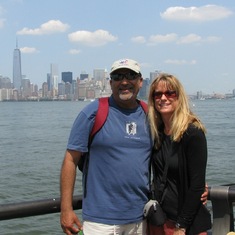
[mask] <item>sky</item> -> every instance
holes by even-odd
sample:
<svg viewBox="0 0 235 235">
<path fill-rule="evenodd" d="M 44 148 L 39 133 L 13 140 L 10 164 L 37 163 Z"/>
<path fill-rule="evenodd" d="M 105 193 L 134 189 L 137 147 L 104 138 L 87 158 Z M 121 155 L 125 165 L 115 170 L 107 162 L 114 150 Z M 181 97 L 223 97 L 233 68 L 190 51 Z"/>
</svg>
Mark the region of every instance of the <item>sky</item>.
<svg viewBox="0 0 235 235">
<path fill-rule="evenodd" d="M 231 0 L 218 1 L 210 0 L 128 0 L 29 0 L 0 0 L 0 75 L 12 79 L 13 57 L 13 51 L 17 46 L 21 51 L 22 74 L 40 87 L 45 82 L 50 71 L 50 64 L 57 64 L 59 72 L 59 83 L 61 79 L 61 72 L 72 71 L 74 80 L 83 72 L 93 75 L 93 69 L 105 69 L 109 72 L 113 62 L 119 59 L 126 58 L 134 59 L 140 63 L 142 73 L 144 78 L 150 78 L 150 72 L 158 71 L 165 72 L 175 75 L 182 82 L 188 94 L 194 94 L 198 91 L 207 94 L 217 93 L 221 94 L 232 93 L 235 86 L 235 1 Z"/>
</svg>

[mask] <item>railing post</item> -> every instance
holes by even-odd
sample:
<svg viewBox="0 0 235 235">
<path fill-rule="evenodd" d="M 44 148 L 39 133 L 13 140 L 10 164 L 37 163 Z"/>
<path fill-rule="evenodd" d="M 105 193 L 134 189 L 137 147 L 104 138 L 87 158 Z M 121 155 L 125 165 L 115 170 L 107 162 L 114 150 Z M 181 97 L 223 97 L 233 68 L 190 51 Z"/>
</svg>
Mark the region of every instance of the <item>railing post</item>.
<svg viewBox="0 0 235 235">
<path fill-rule="evenodd" d="M 212 234 L 215 235 L 224 235 L 228 233 L 230 231 L 234 231 L 234 221 L 233 210 L 232 201 L 229 200 L 229 192 L 230 186 L 212 186 L 210 190 L 210 199 L 212 203 L 213 213 L 213 221 Z"/>
</svg>

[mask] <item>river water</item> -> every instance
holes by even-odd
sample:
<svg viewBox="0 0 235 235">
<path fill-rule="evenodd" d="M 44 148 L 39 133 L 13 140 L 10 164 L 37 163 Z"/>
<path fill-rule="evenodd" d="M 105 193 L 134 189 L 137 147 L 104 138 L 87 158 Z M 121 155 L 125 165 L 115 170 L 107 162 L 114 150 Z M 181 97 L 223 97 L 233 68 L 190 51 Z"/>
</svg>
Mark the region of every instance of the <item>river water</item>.
<svg viewBox="0 0 235 235">
<path fill-rule="evenodd" d="M 88 103 L 86 102 L 64 102 L 0 102 L 0 204 L 54 198 L 59 198 L 59 181 L 60 169 L 70 130 L 74 120 L 80 110 Z M 235 115 L 235 99 L 229 100 L 206 100 L 202 101 L 196 100 L 192 101 L 193 109 L 199 116 L 207 128 L 208 154 L 207 181 L 209 186 L 235 183 L 235 175 L 234 171 L 235 161 L 235 123 L 234 119 Z M 55 214 L 16 219 L 4 221 L 0 221 L 0 235 L 42 235 L 46 234 L 51 235 L 58 235 L 63 234 L 59 222 L 59 213 Z M 76 188 L 75 195 L 81 194 L 80 172 L 77 177 Z M 80 211 L 76 212 L 80 215 Z"/>
</svg>

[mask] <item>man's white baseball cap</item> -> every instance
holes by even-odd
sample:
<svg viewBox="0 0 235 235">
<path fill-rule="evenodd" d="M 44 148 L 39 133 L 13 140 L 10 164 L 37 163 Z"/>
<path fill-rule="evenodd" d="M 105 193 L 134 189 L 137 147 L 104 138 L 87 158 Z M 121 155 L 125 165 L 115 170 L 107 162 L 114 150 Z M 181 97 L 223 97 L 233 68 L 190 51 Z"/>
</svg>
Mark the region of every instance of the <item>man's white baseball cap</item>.
<svg viewBox="0 0 235 235">
<path fill-rule="evenodd" d="M 137 73 L 141 73 L 140 71 L 140 67 L 139 63 L 134 60 L 130 59 L 121 59 L 116 61 L 115 61 L 112 66 L 111 69 L 110 74 L 111 74 L 117 70 L 119 69 L 126 68 L 131 70 Z"/>
</svg>

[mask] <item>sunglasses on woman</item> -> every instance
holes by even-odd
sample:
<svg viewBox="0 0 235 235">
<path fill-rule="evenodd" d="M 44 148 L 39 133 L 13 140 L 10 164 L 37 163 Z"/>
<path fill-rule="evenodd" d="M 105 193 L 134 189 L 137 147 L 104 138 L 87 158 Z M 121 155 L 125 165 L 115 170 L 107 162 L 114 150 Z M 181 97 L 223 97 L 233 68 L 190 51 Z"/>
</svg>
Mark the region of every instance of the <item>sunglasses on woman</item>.
<svg viewBox="0 0 235 235">
<path fill-rule="evenodd" d="M 112 80 L 117 81 L 121 81 L 125 78 L 128 80 L 134 80 L 140 76 L 142 75 L 139 73 L 138 74 L 133 72 L 127 72 L 129 73 L 121 74 L 116 73 L 118 74 L 111 74 L 110 77 Z"/>
<path fill-rule="evenodd" d="M 164 92 L 158 91 L 154 92 L 153 94 L 153 98 L 157 99 L 161 99 L 162 95 L 165 95 L 167 99 L 168 98 L 174 98 L 178 95 L 176 95 L 176 91 L 170 90 L 168 90 Z"/>
</svg>

